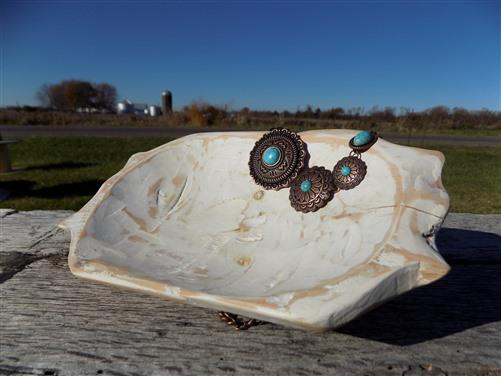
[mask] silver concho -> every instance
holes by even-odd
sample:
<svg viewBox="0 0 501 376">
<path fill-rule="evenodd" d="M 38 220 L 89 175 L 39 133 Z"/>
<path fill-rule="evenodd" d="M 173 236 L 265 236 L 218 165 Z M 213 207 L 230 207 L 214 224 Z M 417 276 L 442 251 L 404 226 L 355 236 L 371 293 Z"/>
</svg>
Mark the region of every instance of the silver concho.
<svg viewBox="0 0 501 376">
<path fill-rule="evenodd" d="M 260 185 L 266 189 L 272 189 L 277 190 L 288 187 L 298 174 L 307 164 L 308 155 L 306 146 L 297 134 L 286 129 L 282 128 L 276 128 L 265 134 L 256 142 L 254 147 L 250 153 L 249 166 L 250 174 L 258 185 Z M 268 152 L 270 157 L 267 161 L 263 153 Z"/>
<path fill-rule="evenodd" d="M 353 156 L 345 157 L 338 161 L 334 168 L 333 173 L 334 184 L 340 189 L 344 190 L 348 190 L 353 188 L 360 184 L 364 178 L 366 174 L 367 170 L 366 164 L 359 157 Z"/>
<path fill-rule="evenodd" d="M 332 199 L 336 189 L 333 182 L 333 177 L 331 172 L 323 167 L 313 166 L 315 167 L 308 168 L 300 172 L 290 188 L 290 193 L 289 197 L 291 205 L 295 210 L 305 213 L 314 212 L 323 207 Z"/>
</svg>

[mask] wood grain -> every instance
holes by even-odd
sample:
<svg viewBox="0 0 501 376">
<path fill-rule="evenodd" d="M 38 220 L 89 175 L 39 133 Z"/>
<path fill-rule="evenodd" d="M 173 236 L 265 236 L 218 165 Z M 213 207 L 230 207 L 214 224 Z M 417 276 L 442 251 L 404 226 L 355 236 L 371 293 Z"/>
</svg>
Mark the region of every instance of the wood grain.
<svg viewBox="0 0 501 376">
<path fill-rule="evenodd" d="M 324 374 L 407 375 L 501 375 L 501 229 L 501 215 L 450 214 L 437 240 L 440 249 L 452 267 L 450 274 L 434 284 L 414 290 L 384 305 L 335 332 L 315 334 L 270 324 L 259 326 L 244 332 L 235 331 L 216 319 L 216 312 L 163 300 L 153 297 L 77 279 L 69 272 L 66 260 L 69 236 L 53 226 L 70 213 L 57 210 L 0 214 L 0 263 L 4 282 L 0 284 L 0 375 L 101 375 L 283 374 L 314 375 Z"/>
</svg>

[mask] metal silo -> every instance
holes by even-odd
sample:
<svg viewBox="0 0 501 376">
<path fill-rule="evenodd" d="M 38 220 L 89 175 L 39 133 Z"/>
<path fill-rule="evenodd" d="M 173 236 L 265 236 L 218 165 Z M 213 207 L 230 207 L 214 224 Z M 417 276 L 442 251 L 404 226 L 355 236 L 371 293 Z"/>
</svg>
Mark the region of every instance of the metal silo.
<svg viewBox="0 0 501 376">
<path fill-rule="evenodd" d="M 148 107 L 149 111 L 149 115 L 152 117 L 156 117 L 160 115 L 160 107 L 159 107 L 155 105 L 151 105 Z"/>
<path fill-rule="evenodd" d="M 161 100 L 162 106 L 162 112 L 164 115 L 172 112 L 172 94 L 170 91 L 166 90 L 167 91 L 162 92 L 162 96 Z"/>
<path fill-rule="evenodd" d="M 117 107 L 117 113 L 120 114 L 125 114 L 132 113 L 134 108 L 134 106 L 132 102 L 130 100 L 126 99 L 126 100 L 118 102 Z"/>
</svg>

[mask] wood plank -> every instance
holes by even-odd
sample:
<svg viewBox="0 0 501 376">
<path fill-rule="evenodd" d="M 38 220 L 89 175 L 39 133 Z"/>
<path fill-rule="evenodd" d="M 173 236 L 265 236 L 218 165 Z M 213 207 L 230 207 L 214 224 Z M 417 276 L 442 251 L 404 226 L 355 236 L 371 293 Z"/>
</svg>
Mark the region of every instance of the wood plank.
<svg viewBox="0 0 501 376">
<path fill-rule="evenodd" d="M 53 254 L 57 250 L 52 248 L 54 242 L 64 241 L 69 242 L 69 236 L 61 232 L 56 228 L 57 224 L 74 212 L 68 210 L 54 211 L 42 211 L 44 210 L 18 212 L 10 209 L 0 209 L 0 253 L 7 253 L 12 251 L 32 254 L 35 252 L 45 252 L 44 255 Z M 35 247 L 36 244 L 41 242 L 45 237 L 48 241 L 42 242 L 41 247 Z M 55 239 L 51 236 L 58 232 L 60 236 Z"/>
<path fill-rule="evenodd" d="M 410 292 L 382 306 L 335 332 L 315 334 L 268 324 L 252 328 L 245 332 L 235 331 L 217 320 L 214 311 L 162 300 L 158 298 L 77 279 L 68 271 L 66 259 L 69 236 L 60 230 L 50 228 L 69 212 L 12 212 L 0 220 L 0 262 L 11 266 L 17 255 L 31 260 L 0 284 L 0 374 L 104 375 L 279 374 L 343 374 L 434 375 L 453 374 L 501 375 L 501 299 L 497 298 L 501 289 L 501 248 L 499 223 L 501 216 L 450 215 L 437 241 L 446 258 L 453 265 L 450 274 L 436 283 Z"/>
<path fill-rule="evenodd" d="M 66 234 L 61 230 L 57 228 L 57 224 L 72 213 L 72 211 L 40 211 L 20 212 L 10 209 L 0 209 L 0 283 L 10 278 L 18 272 L 22 270 L 28 265 L 37 260 L 56 254 L 66 255 L 68 251 L 69 234 Z M 64 243 L 67 246 L 59 246 Z"/>
</svg>

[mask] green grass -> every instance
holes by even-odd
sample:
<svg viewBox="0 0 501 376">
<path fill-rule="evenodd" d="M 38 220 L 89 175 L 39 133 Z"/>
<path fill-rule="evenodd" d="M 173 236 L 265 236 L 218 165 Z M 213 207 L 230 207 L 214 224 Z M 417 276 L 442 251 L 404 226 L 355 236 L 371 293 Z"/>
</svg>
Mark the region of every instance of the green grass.
<svg viewBox="0 0 501 376">
<path fill-rule="evenodd" d="M 0 187 L 11 191 L 11 197 L 7 200 L 0 202 L 0 207 L 21 210 L 50 209 L 67 209 L 78 210 L 90 199 L 104 181 L 121 168 L 133 153 L 148 150 L 169 141 L 169 138 L 149 138 L 126 139 L 100 138 L 31 138 L 10 146 L 13 167 L 21 170 L 0 176 Z M 501 148 L 471 147 L 444 145 L 433 145 L 426 148 L 440 150 L 446 155 L 446 163 L 443 175 L 443 182 L 451 197 L 451 211 L 456 212 L 485 213 L 501 213 Z"/>
<path fill-rule="evenodd" d="M 446 161 L 443 173 L 443 183 L 450 196 L 451 202 L 451 207 L 450 211 L 455 212 L 482 213 L 486 214 L 493 213 L 501 213 L 501 148 L 491 147 L 476 147 L 454 146 L 449 145 L 445 146 L 427 146 L 427 148 L 439 150 L 443 152 L 446 157 Z"/>
<path fill-rule="evenodd" d="M 131 139 L 95 138 L 27 138 L 16 144 L 10 146 L 11 159 L 14 169 L 24 169 L 19 171 L 0 176 L 0 187 L 5 188 L 11 192 L 11 198 L 0 203 L 0 207 L 21 210 L 50 209 L 66 209 L 77 210 L 85 204 L 94 194 L 105 180 L 122 168 L 129 157 L 134 153 L 151 149 L 171 140 L 167 138 L 149 139 L 145 138 Z"/>
</svg>

